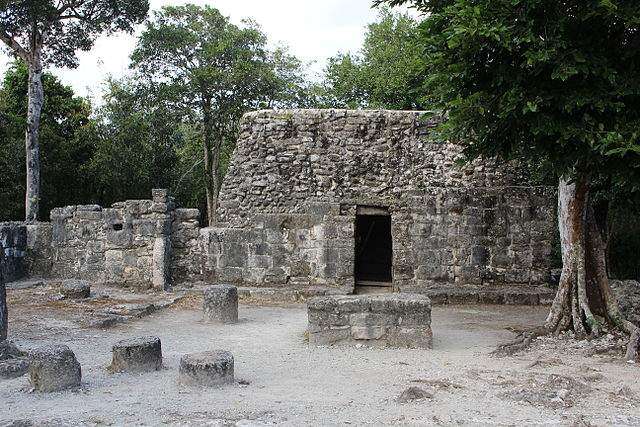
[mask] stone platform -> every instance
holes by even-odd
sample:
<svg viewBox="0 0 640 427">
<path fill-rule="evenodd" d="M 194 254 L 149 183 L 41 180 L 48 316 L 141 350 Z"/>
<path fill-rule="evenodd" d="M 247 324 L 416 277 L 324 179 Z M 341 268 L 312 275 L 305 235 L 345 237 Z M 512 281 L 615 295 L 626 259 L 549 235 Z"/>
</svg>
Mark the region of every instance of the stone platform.
<svg viewBox="0 0 640 427">
<path fill-rule="evenodd" d="M 374 347 L 432 348 L 431 311 L 431 300 L 424 295 L 395 293 L 388 294 L 335 296 L 317 297 L 308 302 L 309 340 L 310 344 L 319 345 L 348 344 L 362 344 Z"/>
</svg>

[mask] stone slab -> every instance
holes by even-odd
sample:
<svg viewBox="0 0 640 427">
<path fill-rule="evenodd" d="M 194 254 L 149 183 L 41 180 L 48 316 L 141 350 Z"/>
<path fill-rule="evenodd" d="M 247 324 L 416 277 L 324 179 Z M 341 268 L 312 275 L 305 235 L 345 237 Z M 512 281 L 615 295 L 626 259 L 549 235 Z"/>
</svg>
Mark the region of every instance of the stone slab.
<svg viewBox="0 0 640 427">
<path fill-rule="evenodd" d="M 81 380 L 81 367 L 74 354 L 66 345 L 52 345 L 39 348 L 30 353 L 29 362 L 30 363 L 29 370 L 31 384 L 36 391 L 43 392 L 56 392 L 80 386 Z"/>
<path fill-rule="evenodd" d="M 309 342 L 314 345 L 359 344 L 376 347 L 432 348 L 431 311 L 431 300 L 424 295 L 395 293 L 389 294 L 334 296 L 317 297 L 308 302 Z"/>
</svg>

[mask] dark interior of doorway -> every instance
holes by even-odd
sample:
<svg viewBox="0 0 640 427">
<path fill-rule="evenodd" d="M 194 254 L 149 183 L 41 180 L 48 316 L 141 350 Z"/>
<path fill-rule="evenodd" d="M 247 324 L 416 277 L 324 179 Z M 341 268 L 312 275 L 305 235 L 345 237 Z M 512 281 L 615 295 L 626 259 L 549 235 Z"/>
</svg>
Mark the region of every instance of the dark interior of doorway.
<svg viewBox="0 0 640 427">
<path fill-rule="evenodd" d="M 355 227 L 355 279 L 356 287 L 373 287 L 390 288 L 392 284 L 392 247 L 391 224 L 391 215 L 357 215 Z"/>
</svg>

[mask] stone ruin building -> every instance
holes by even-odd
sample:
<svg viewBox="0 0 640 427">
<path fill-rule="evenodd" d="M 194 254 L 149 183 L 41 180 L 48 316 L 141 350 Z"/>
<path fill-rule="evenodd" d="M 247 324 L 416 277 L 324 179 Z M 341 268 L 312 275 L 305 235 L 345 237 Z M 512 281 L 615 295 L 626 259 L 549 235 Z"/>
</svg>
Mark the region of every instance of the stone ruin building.
<svg viewBox="0 0 640 427">
<path fill-rule="evenodd" d="M 552 188 L 530 186 L 513 168 L 480 161 L 464 166 L 458 165 L 459 147 L 429 138 L 439 119 L 417 112 L 322 110 L 262 111 L 247 114 L 242 121 L 239 140 L 221 191 L 217 223 L 201 229 L 198 210 L 177 208 L 165 190 L 154 190 L 152 200 L 124 201 L 105 209 L 96 205 L 70 206 L 52 210 L 50 221 L 34 224 L 5 223 L 0 226 L 0 239 L 6 280 L 23 276 L 73 278 L 134 287 L 169 289 L 172 284 L 210 282 L 234 284 L 244 288 L 296 292 L 307 295 L 394 291 L 423 293 L 454 301 L 471 297 L 480 302 L 537 303 L 550 292 L 547 287 L 554 236 L 555 194 Z"/>
</svg>

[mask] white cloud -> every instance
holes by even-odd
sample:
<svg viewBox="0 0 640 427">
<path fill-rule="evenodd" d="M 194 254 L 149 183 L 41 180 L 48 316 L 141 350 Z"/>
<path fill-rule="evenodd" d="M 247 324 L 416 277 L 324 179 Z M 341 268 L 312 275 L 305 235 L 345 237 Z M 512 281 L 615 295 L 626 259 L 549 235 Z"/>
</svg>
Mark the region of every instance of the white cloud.
<svg viewBox="0 0 640 427">
<path fill-rule="evenodd" d="M 376 18 L 378 11 L 371 8 L 371 0 L 162 0 L 151 0 L 152 11 L 164 6 L 191 3 L 216 7 L 224 14 L 230 17 L 233 22 L 238 23 L 245 18 L 252 18 L 259 23 L 267 34 L 271 43 L 282 43 L 290 47 L 291 52 L 306 62 L 315 61 L 314 71 L 321 71 L 326 59 L 339 51 L 343 52 L 357 49 L 362 44 L 365 26 Z M 72 86 L 78 94 L 90 96 L 97 99 L 101 91 L 101 84 L 108 75 L 121 76 L 127 72 L 130 54 L 135 46 L 135 35 L 119 35 L 99 38 L 91 51 L 79 53 L 80 65 L 76 70 L 62 69 L 52 70 L 63 82 Z M 8 61 L 7 56 L 0 54 L 0 74 L 5 72 Z"/>
</svg>

